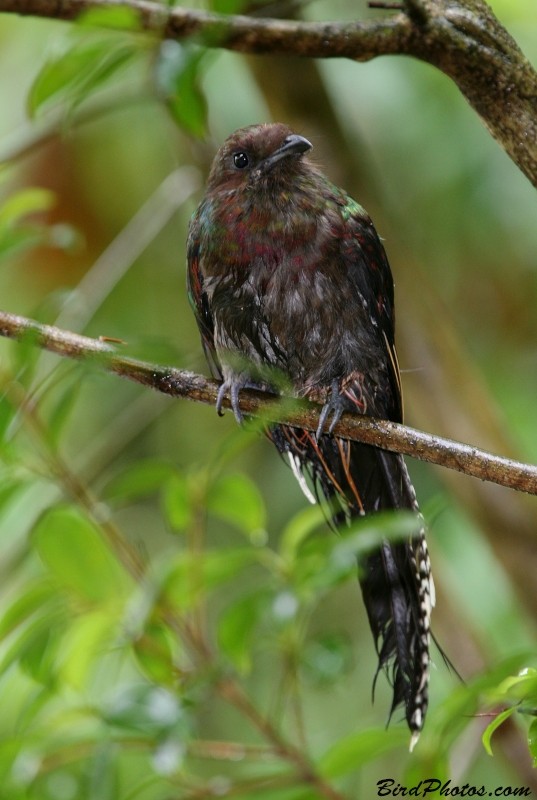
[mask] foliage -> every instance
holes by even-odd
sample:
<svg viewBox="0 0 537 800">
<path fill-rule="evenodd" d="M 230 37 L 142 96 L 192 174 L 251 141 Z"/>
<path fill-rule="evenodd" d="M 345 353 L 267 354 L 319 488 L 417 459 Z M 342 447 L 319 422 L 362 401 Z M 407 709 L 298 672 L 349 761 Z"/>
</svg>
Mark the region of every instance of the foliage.
<svg viewBox="0 0 537 800">
<path fill-rule="evenodd" d="M 0 738 L 0 767 L 5 797 L 79 796 L 84 797 L 159 797 L 170 791 L 193 797 L 240 792 L 246 796 L 290 797 L 289 786 L 297 786 L 298 796 L 323 796 L 322 781 L 340 779 L 385 754 L 408 747 L 407 726 L 354 729 L 322 751 L 312 747 L 312 777 L 306 779 L 293 755 L 293 739 L 307 746 L 301 699 L 305 685 L 330 693 L 352 668 L 345 636 L 310 631 L 317 608 L 346 583 L 356 581 L 356 556 L 375 547 L 386 537 L 407 537 L 419 524 L 411 513 L 393 512 L 361 520 L 335 534 L 328 530 L 318 507 L 301 510 L 287 523 L 275 547 L 267 541 L 265 502 L 254 482 L 242 471 L 230 471 L 223 445 L 205 466 L 183 470 L 166 461 L 146 458 L 127 465 L 102 485 L 102 501 L 74 475 L 61 454 L 61 435 L 55 429 L 60 407 L 65 425 L 76 404 L 65 402 L 64 380 L 45 393 L 37 406 L 28 399 L 35 363 L 14 391 L 10 373 L 4 373 L 0 415 L 4 423 L 1 523 L 26 504 L 37 484 L 50 499 L 22 531 L 0 627 L 0 692 L 13 709 Z M 506 678 L 528 655 L 507 661 L 455 691 L 431 715 L 423 739 L 428 763 L 442 764 L 482 702 L 495 706 L 508 700 L 532 706 L 536 671 L 528 668 L 518 679 Z M 171 545 L 153 558 L 141 560 L 114 516 L 156 498 L 171 536 Z M 199 719 L 218 696 L 236 706 L 264 736 L 264 741 L 225 742 L 199 738 Z M 254 705 L 244 692 L 269 652 L 277 712 Z M 219 520 L 235 529 L 242 540 L 233 545 L 208 546 L 208 529 Z M 199 768 L 199 758 L 220 762 L 218 781 Z M 491 723 L 483 739 L 490 753 L 490 734 L 518 706 L 514 705 Z M 131 776 L 127 769 L 135 753 L 139 767 Z M 237 433 L 230 436 L 230 451 L 237 451 Z M 533 725 L 528 734 L 533 749 L 535 737 Z M 413 763 L 413 776 L 419 774 L 419 759 Z M 233 586 L 251 586 L 237 593 Z"/>
<path fill-rule="evenodd" d="M 158 92 L 165 101 L 175 121 L 192 135 L 202 138 L 206 131 L 207 105 L 199 83 L 207 58 L 204 48 L 184 46 L 173 40 L 158 41 L 150 37 L 142 37 L 138 32 L 140 28 L 136 13 L 127 7 L 91 9 L 81 19 L 78 25 L 71 28 L 58 52 L 46 61 L 33 83 L 28 96 L 28 110 L 32 117 L 39 116 L 58 108 L 65 117 L 71 118 L 80 105 L 90 100 L 128 67 L 143 65 L 150 74 Z"/>
<path fill-rule="evenodd" d="M 5 442 L 3 476 L 6 498 L 4 514 L 24 500 L 37 480 L 59 487 L 66 500 L 53 500 L 23 535 L 29 547 L 19 563 L 18 574 L 31 573 L 27 581 L 16 580 L 0 624 L 3 653 L 0 666 L 4 692 L 20 692 L 11 725 L 24 733 L 3 750 L 4 791 L 36 798 L 48 787 L 63 783 L 90 797 L 93 784 L 117 786 L 122 766 L 134 751 L 146 766 L 154 790 L 212 791 L 211 783 L 196 773 L 196 755 L 205 750 L 208 757 L 227 745 L 203 741 L 196 734 L 196 719 L 214 696 L 229 694 L 229 682 L 239 683 L 254 670 L 259 653 L 270 648 L 282 665 L 273 676 L 283 717 L 290 715 L 302 727 L 298 705 L 302 670 L 328 688 L 340 679 L 346 665 L 338 639 L 312 638 L 304 649 L 309 620 L 319 602 L 344 582 L 356 578 L 356 552 L 373 547 L 385 536 L 405 536 L 417 524 L 412 515 L 387 514 L 374 525 L 367 519 L 346 532 L 342 541 L 325 529 L 317 509 L 302 511 L 288 523 L 276 550 L 265 542 L 266 506 L 255 484 L 243 472 L 229 472 L 221 458 L 198 470 L 183 471 L 165 462 L 148 459 L 126 467 L 102 488 L 107 505 L 91 496 L 62 460 L 49 429 L 57 414 L 54 401 L 45 415 L 8 391 L 0 403 L 1 414 L 11 424 L 21 414 L 19 437 L 27 430 L 39 455 L 39 464 L 25 465 L 30 455 Z M 143 575 L 134 575 L 127 554 L 132 546 L 109 518 L 114 509 L 133 505 L 152 495 L 159 496 L 165 521 L 176 536 L 174 548 L 143 565 Z M 274 788 L 302 781 L 290 764 L 278 763 L 279 724 L 273 723 L 263 748 L 237 743 L 229 756 L 229 789 L 251 785 L 251 797 L 266 784 Z M 319 756 L 318 773 L 329 778 L 345 775 L 379 755 L 409 743 L 406 728 L 394 728 L 389 734 L 381 729 L 350 734 Z M 232 525 L 244 539 L 239 546 L 210 548 L 205 545 L 207 526 L 214 517 Z M 255 580 L 255 589 L 226 600 L 222 608 L 218 598 L 247 571 Z M 136 790 L 123 778 L 122 796 L 135 796 Z M 233 764 L 239 748 L 245 748 L 244 765 Z"/>
</svg>

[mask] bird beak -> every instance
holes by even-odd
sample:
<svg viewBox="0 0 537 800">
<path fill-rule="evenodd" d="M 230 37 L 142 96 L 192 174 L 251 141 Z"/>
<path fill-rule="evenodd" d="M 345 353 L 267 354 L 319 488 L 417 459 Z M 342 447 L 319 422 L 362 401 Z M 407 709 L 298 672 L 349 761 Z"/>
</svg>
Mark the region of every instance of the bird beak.
<svg viewBox="0 0 537 800">
<path fill-rule="evenodd" d="M 264 160 L 258 164 L 257 170 L 264 171 L 270 170 L 276 163 L 289 156 L 302 154 L 313 148 L 313 145 L 305 138 L 296 134 L 288 135 L 280 147 Z"/>
</svg>

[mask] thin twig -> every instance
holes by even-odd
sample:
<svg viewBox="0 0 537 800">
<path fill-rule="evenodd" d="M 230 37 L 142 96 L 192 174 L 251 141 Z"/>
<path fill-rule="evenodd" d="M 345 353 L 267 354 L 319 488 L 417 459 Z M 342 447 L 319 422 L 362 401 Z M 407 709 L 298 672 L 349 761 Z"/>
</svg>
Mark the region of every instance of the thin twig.
<svg viewBox="0 0 537 800">
<path fill-rule="evenodd" d="M 89 489 L 70 468 L 61 456 L 50 447 L 46 431 L 31 399 L 25 396 L 17 383 L 12 383 L 9 387 L 9 397 L 14 400 L 38 442 L 43 456 L 52 474 L 56 476 L 65 491 L 75 503 L 79 504 L 102 532 L 104 537 L 118 558 L 129 573 L 135 580 L 141 581 L 145 573 L 145 566 L 135 549 L 127 541 L 118 527 L 109 519 L 103 518 L 102 505 Z"/>
<path fill-rule="evenodd" d="M 217 690 L 222 697 L 227 700 L 243 713 L 274 747 L 275 751 L 284 759 L 293 764 L 297 769 L 303 780 L 313 786 L 329 800 L 345 800 L 345 796 L 331 786 L 316 772 L 304 753 L 293 745 L 285 741 L 281 735 L 268 719 L 262 716 L 236 682 L 229 679 L 222 679 L 217 686 Z"/>
<path fill-rule="evenodd" d="M 102 745 L 99 741 L 91 740 L 72 743 L 62 746 L 56 750 L 45 755 L 42 760 L 39 769 L 39 774 L 43 775 L 66 766 L 73 763 L 92 756 Z M 154 740 L 148 738 L 138 737 L 115 739 L 114 742 L 123 748 L 135 750 L 146 749 L 154 744 Z"/>
<path fill-rule="evenodd" d="M 472 446 L 433 435 L 396 423 L 346 413 L 334 429 L 334 433 L 343 438 L 358 441 L 459 471 L 468 475 L 531 494 L 537 494 L 537 467 L 492 454 Z M 27 318 L 0 311 L 0 335 L 19 341 L 24 341 L 64 357 L 92 365 L 174 397 L 182 397 L 215 406 L 219 382 L 190 372 L 118 356 L 115 348 L 103 342 L 38 323 Z M 290 424 L 313 432 L 317 429 L 320 407 L 309 403 L 301 403 L 290 412 L 270 394 L 244 389 L 240 397 L 240 408 L 243 413 L 254 416 L 261 415 L 272 422 Z M 230 410 L 230 403 L 227 397 L 222 405 Z"/>
<path fill-rule="evenodd" d="M 237 762 L 245 760 L 252 760 L 265 762 L 274 760 L 277 756 L 273 748 L 261 745 L 246 744 L 230 741 L 207 740 L 193 739 L 187 743 L 186 748 L 189 756 L 204 759 Z M 65 745 L 45 755 L 40 766 L 40 774 L 47 773 L 90 756 L 100 747 L 100 743 L 94 740 L 87 740 Z M 114 742 L 123 748 L 142 749 L 153 746 L 154 742 L 151 738 L 139 737 L 114 738 Z"/>
<path fill-rule="evenodd" d="M 247 744 L 229 741 L 221 741 L 193 739 L 188 744 L 188 752 L 190 756 L 198 758 L 238 762 L 245 760 L 271 761 L 278 757 L 274 748 L 269 746 Z"/>
<path fill-rule="evenodd" d="M 302 688 L 300 682 L 299 672 L 296 653 L 294 653 L 289 656 L 291 660 L 290 666 L 291 676 L 291 687 L 292 693 L 291 697 L 298 739 L 301 748 L 305 753 L 309 749 L 307 740 L 303 706 L 302 701 Z"/>
</svg>

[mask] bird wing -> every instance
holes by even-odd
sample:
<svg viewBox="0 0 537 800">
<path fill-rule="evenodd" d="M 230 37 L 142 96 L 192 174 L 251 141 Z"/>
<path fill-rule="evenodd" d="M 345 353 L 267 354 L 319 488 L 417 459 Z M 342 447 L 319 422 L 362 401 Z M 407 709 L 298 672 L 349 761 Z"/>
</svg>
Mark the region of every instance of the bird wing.
<svg viewBox="0 0 537 800">
<path fill-rule="evenodd" d="M 393 687 L 392 712 L 402 704 L 415 742 L 422 727 L 427 705 L 427 688 L 429 673 L 429 620 L 434 593 L 423 527 L 417 535 L 404 542 L 384 541 L 379 548 L 360 558 L 360 584 L 379 659 L 377 672 L 384 668 Z M 341 381 L 340 398 L 344 409 L 380 418 L 402 421 L 402 392 L 394 340 L 395 331 L 393 282 L 385 251 L 368 215 L 357 203 L 343 195 L 341 210 L 344 222 L 339 251 L 344 274 L 351 282 L 356 303 L 356 325 L 367 325 L 371 347 L 371 370 L 366 374 L 353 372 Z M 280 425 L 271 431 L 271 436 L 280 452 L 288 452 L 295 472 L 309 472 L 317 491 L 329 501 L 334 523 L 339 524 L 346 518 L 389 509 L 405 508 L 418 511 L 415 495 L 402 457 L 370 446 L 325 435 L 318 439 L 308 432 Z M 340 504 L 331 502 L 337 497 Z M 377 361 L 383 363 L 377 370 Z"/>
<path fill-rule="evenodd" d="M 434 592 L 424 531 L 424 527 L 407 542 L 393 543 L 385 541 L 379 549 L 362 560 L 360 578 L 362 592 L 379 657 L 378 670 L 385 668 L 394 690 L 391 713 L 402 703 L 405 707 L 407 720 L 415 741 L 421 729 L 427 706 L 427 686 L 429 674 L 429 623 L 431 607 L 434 603 Z M 387 357 L 389 385 L 378 387 L 380 402 L 365 413 L 403 422 L 403 404 L 400 374 L 395 346 L 394 284 L 384 248 L 367 213 L 350 199 L 345 208 L 348 214 L 346 233 L 341 246 L 342 257 L 357 290 L 365 300 L 372 325 L 378 330 L 378 339 Z M 349 497 L 348 485 L 356 488 L 363 505 L 362 513 L 387 508 L 407 508 L 418 511 L 415 494 L 401 456 L 354 443 L 347 443 L 348 457 L 346 469 L 337 468 L 344 458 L 329 460 L 328 453 L 335 450 L 334 444 L 327 444 L 325 459 L 331 464 L 333 473 L 342 481 L 345 473 L 346 493 Z"/>
<path fill-rule="evenodd" d="M 386 253 L 370 217 L 360 205 L 345 195 L 342 210 L 346 223 L 340 251 L 347 273 L 352 281 L 358 294 L 364 299 L 371 323 L 378 331 L 381 345 L 385 351 L 389 368 L 389 385 L 382 388 L 378 411 L 374 408 L 356 410 L 376 416 L 382 416 L 394 421 L 403 422 L 403 400 L 400 373 L 395 344 L 394 284 Z"/>
<path fill-rule="evenodd" d="M 208 296 L 204 290 L 203 281 L 200 265 L 200 251 L 199 210 L 191 220 L 187 244 L 187 295 L 199 329 L 203 347 L 212 375 L 217 379 L 222 380 L 222 370 L 216 352 L 214 341 L 214 322 Z"/>
</svg>

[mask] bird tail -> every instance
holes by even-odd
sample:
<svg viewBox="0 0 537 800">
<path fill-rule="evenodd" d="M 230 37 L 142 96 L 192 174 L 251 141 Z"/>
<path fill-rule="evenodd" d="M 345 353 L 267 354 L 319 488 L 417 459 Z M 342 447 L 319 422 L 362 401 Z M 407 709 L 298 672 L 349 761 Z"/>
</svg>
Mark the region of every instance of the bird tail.
<svg viewBox="0 0 537 800">
<path fill-rule="evenodd" d="M 359 576 L 362 593 L 379 660 L 373 691 L 379 671 L 384 670 L 393 688 L 393 699 L 389 718 L 399 706 L 404 706 L 406 719 L 412 735 L 411 750 L 417 740 L 424 723 L 428 701 L 430 617 L 435 598 L 423 518 L 419 515 L 422 526 L 418 534 L 402 542 L 383 541 L 381 547 L 360 559 Z M 334 514 L 333 521 L 338 524 L 347 519 L 388 509 L 409 509 L 419 513 L 416 497 L 402 456 L 377 449 L 371 446 L 324 435 L 318 440 L 309 432 L 282 426 L 271 431 L 271 437 L 281 453 L 288 453 L 295 473 L 300 475 L 299 482 L 305 485 L 303 471 L 307 472 L 313 480 L 318 496 L 322 495 L 330 501 L 337 497 L 341 511 Z M 314 499 L 306 484 L 308 500 Z"/>
</svg>

